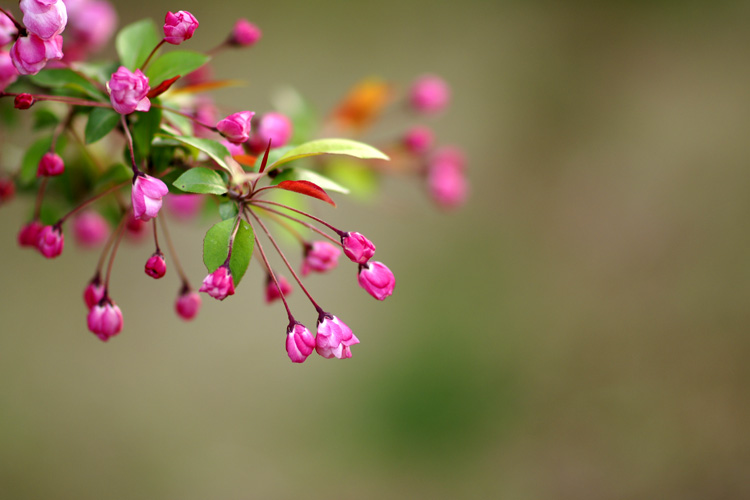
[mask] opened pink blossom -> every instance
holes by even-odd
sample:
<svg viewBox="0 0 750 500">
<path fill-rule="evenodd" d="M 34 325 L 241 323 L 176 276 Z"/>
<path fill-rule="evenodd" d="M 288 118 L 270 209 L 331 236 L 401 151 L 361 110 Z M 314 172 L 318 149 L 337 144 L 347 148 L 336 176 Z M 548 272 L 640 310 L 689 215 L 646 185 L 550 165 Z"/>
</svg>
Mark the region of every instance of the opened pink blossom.
<svg viewBox="0 0 750 500">
<path fill-rule="evenodd" d="M 165 18 L 165 22 L 163 26 L 164 36 L 164 40 L 168 43 L 175 45 L 179 45 L 186 40 L 191 38 L 199 24 L 196 18 L 189 11 L 178 11 L 177 13 L 167 12 Z"/>
<path fill-rule="evenodd" d="M 65 28 L 67 21 L 67 10 L 63 0 L 20 0 L 19 7 L 23 13 L 23 23 L 28 31 L 42 39 L 48 40 L 62 33 Z"/>
<path fill-rule="evenodd" d="M 220 133 L 228 140 L 233 143 L 238 144 L 246 142 L 250 138 L 251 121 L 255 113 L 248 111 L 241 112 L 232 114 L 219 121 L 216 126 Z"/>
<path fill-rule="evenodd" d="M 27 36 L 18 38 L 12 47 L 10 54 L 14 65 L 20 75 L 32 75 L 36 74 L 43 69 L 50 60 L 60 60 L 63 56 L 62 48 L 63 42 L 63 38 L 59 35 L 48 40 L 44 40 L 32 33 Z"/>
<path fill-rule="evenodd" d="M 135 183 L 134 181 L 131 194 L 134 218 L 146 221 L 157 216 L 162 204 L 162 199 L 168 192 L 167 186 L 159 179 L 150 176 L 146 174 L 141 174 L 136 176 Z"/>
<path fill-rule="evenodd" d="M 114 109 L 121 114 L 129 114 L 135 111 L 149 111 L 151 104 L 147 95 L 150 89 L 148 79 L 139 68 L 132 72 L 123 66 L 120 66 L 118 70 L 113 74 L 106 85 L 107 89 L 110 94 L 110 100 Z"/>
<path fill-rule="evenodd" d="M 316 341 L 316 350 L 318 354 L 325 358 L 335 358 L 344 359 L 352 357 L 350 347 L 360 342 L 345 323 L 335 316 L 324 313 L 318 321 Z"/>
<path fill-rule="evenodd" d="M 199 290 L 200 292 L 204 292 L 218 300 L 224 300 L 226 297 L 235 293 L 233 278 L 227 266 L 220 266 L 217 270 L 205 277 Z"/>
</svg>

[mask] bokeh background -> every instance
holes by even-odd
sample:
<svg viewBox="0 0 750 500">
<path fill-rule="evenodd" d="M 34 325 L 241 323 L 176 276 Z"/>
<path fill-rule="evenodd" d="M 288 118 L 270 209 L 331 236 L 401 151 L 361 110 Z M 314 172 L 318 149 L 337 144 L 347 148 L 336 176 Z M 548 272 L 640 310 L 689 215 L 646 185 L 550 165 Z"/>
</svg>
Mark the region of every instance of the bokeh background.
<svg viewBox="0 0 750 500">
<path fill-rule="evenodd" d="M 430 121 L 441 142 L 462 145 L 470 160 L 472 198 L 464 209 L 446 215 L 433 208 L 419 182 L 398 177 L 370 204 L 339 200 L 339 209 L 325 213 L 333 222 L 362 231 L 378 244 L 378 256 L 396 272 L 396 294 L 381 305 L 359 290 L 351 265 L 310 280 L 316 298 L 351 325 L 361 340 L 349 362 L 328 361 L 314 356 L 301 366 L 291 366 L 283 349 L 285 318 L 280 305 L 262 305 L 259 267 L 253 265 L 237 295 L 221 304 L 206 298 L 198 320 L 184 325 L 171 312 L 177 284 L 168 278 L 155 283 L 140 271 L 150 249 L 125 245 L 112 278 L 127 324 L 121 336 L 104 345 L 87 332 L 81 295 L 97 254 L 69 250 L 54 262 L 15 247 L 15 234 L 30 207 L 22 202 L 1 208 L 0 237 L 0 499 L 106 499 L 383 498 L 623 499 L 627 498 L 750 499 L 750 405 L 748 401 L 750 298 L 750 98 L 750 4 L 742 1 L 527 1 L 229 2 L 117 1 L 121 25 L 148 16 L 161 20 L 166 10 L 191 10 L 202 23 L 189 48 L 207 50 L 223 39 L 237 17 L 247 17 L 262 27 L 265 37 L 254 49 L 223 54 L 215 62 L 217 77 L 247 79 L 249 86 L 215 92 L 219 103 L 263 112 L 271 108 L 269 97 L 282 83 L 294 86 L 325 115 L 350 86 L 365 76 L 381 76 L 403 88 L 425 71 L 442 75 L 453 87 L 453 104 L 440 120 Z M 211 220 L 174 228 L 189 274 L 201 280 L 200 240 Z M 292 301 L 302 320 L 313 325 L 314 315 L 297 293 Z M 399 135 L 409 122 L 397 120 L 376 139 Z"/>
</svg>

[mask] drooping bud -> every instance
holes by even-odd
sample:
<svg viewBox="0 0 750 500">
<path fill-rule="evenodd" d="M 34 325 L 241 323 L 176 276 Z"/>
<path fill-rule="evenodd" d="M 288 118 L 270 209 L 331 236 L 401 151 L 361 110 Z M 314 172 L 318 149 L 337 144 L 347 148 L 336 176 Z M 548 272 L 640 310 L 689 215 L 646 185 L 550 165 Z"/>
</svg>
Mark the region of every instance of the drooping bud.
<svg viewBox="0 0 750 500">
<path fill-rule="evenodd" d="M 162 253 L 157 251 L 148 260 L 145 266 L 145 273 L 155 279 L 160 279 L 165 275 L 166 271 L 166 265 L 164 257 Z"/>
<path fill-rule="evenodd" d="M 220 133 L 232 143 L 239 144 L 246 142 L 249 138 L 251 127 L 251 121 L 255 113 L 248 111 L 241 111 L 243 112 L 234 113 L 219 121 L 216 126 Z"/>
<path fill-rule="evenodd" d="M 325 358 L 329 359 L 335 357 L 341 359 L 351 358 L 352 354 L 349 347 L 360 342 L 347 325 L 337 317 L 327 313 L 322 313 L 318 320 L 316 342 L 316 350 L 318 354 Z"/>
<path fill-rule="evenodd" d="M 444 80 L 434 75 L 425 75 L 417 80 L 411 88 L 409 97 L 411 106 L 418 112 L 427 113 L 435 113 L 440 111 L 446 107 L 450 99 L 450 88 Z"/>
<path fill-rule="evenodd" d="M 381 301 L 392 294 L 395 286 L 395 277 L 388 267 L 380 262 L 374 261 L 359 265 L 358 280 L 360 286 L 375 298 Z"/>
<path fill-rule="evenodd" d="M 207 293 L 214 298 L 218 300 L 224 300 L 226 297 L 235 293 L 233 278 L 230 271 L 226 265 L 222 265 L 212 273 L 207 275 L 204 279 L 200 288 L 199 291 Z"/>
<path fill-rule="evenodd" d="M 17 109 L 24 110 L 28 109 L 33 105 L 35 101 L 32 95 L 27 93 L 21 93 L 15 97 L 14 102 L 14 107 Z"/>
<path fill-rule="evenodd" d="M 107 82 L 106 86 L 109 93 L 112 106 L 119 113 L 125 115 L 138 111 L 149 111 L 151 104 L 147 95 L 150 89 L 148 79 L 139 68 L 132 72 L 123 66 L 120 66 L 118 70 L 112 74 L 111 79 Z"/>
<path fill-rule="evenodd" d="M 134 218 L 146 221 L 157 216 L 162 204 L 162 198 L 168 193 L 168 189 L 165 183 L 159 179 L 148 175 L 140 173 L 135 178 L 132 188 L 131 196 Z"/>
<path fill-rule="evenodd" d="M 27 247 L 36 247 L 39 240 L 39 236 L 44 226 L 37 220 L 35 220 L 22 227 L 18 234 L 18 242 L 20 246 Z"/>
<path fill-rule="evenodd" d="M 428 151 L 433 144 L 434 138 L 432 131 L 429 128 L 421 126 L 416 126 L 409 130 L 403 139 L 403 144 L 408 151 L 414 154 L 422 154 Z"/>
<path fill-rule="evenodd" d="M 175 303 L 175 310 L 180 318 L 186 321 L 192 320 L 198 313 L 201 306 L 202 300 L 199 294 L 185 287 L 181 292 Z"/>
<path fill-rule="evenodd" d="M 231 45 L 243 47 L 249 47 L 255 44 L 261 38 L 262 34 L 261 30 L 254 24 L 245 19 L 239 19 L 235 24 L 229 38 L 228 43 Z"/>
<path fill-rule="evenodd" d="M 63 41 L 62 36 L 58 35 L 49 40 L 44 40 L 32 33 L 27 36 L 18 38 L 11 49 L 10 55 L 13 63 L 19 74 L 24 75 L 32 75 L 36 74 L 51 60 L 57 60 L 62 59 L 63 55 L 62 49 Z"/>
<path fill-rule="evenodd" d="M 292 290 L 292 287 L 285 277 L 277 274 L 276 277 L 279 283 L 281 290 L 279 288 L 273 280 L 270 275 L 267 275 L 265 293 L 265 302 L 269 304 L 281 298 L 283 293 L 284 297 L 290 294 Z"/>
<path fill-rule="evenodd" d="M 316 339 L 308 329 L 300 323 L 295 321 L 289 324 L 287 328 L 286 349 L 288 355 L 291 361 L 295 363 L 303 363 L 312 352 L 316 345 Z"/>
<path fill-rule="evenodd" d="M 97 336 L 101 340 L 106 342 L 112 337 L 120 333 L 123 326 L 123 318 L 122 313 L 119 307 L 107 297 L 103 297 L 99 303 L 91 308 L 87 317 L 87 322 L 89 330 Z"/>
<path fill-rule="evenodd" d="M 67 12 L 66 7 L 62 0 L 20 0 L 19 7 L 24 14 L 23 19 L 23 23 L 28 31 L 42 39 L 48 40 L 62 33 L 67 23 Z"/>
<path fill-rule="evenodd" d="M 17 80 L 19 74 L 13 63 L 10 53 L 0 49 L 0 93 Z M 0 14 L 0 19 L 5 17 L 4 15 Z"/>
<path fill-rule="evenodd" d="M 376 247 L 372 242 L 360 233 L 356 232 L 347 232 L 341 239 L 344 252 L 351 261 L 356 263 L 363 264 L 373 257 Z"/>
<path fill-rule="evenodd" d="M 168 43 L 175 45 L 179 45 L 186 40 L 191 38 L 199 24 L 196 18 L 189 11 L 178 11 L 177 13 L 167 12 L 165 18 L 165 22 L 163 26 L 164 36 L 164 40 Z"/>
<path fill-rule="evenodd" d="M 251 140 L 251 145 L 254 151 L 259 152 L 265 151 L 270 139 L 271 148 L 279 148 L 285 146 L 292 137 L 292 122 L 283 114 L 276 112 L 269 112 L 262 116 L 256 131 Z"/>
<path fill-rule="evenodd" d="M 84 291 L 84 300 L 89 310 L 99 303 L 103 299 L 107 292 L 101 282 L 100 275 L 97 273 L 95 277 L 91 280 Z"/>
<path fill-rule="evenodd" d="M 64 236 L 62 233 L 60 226 L 55 225 L 53 226 L 44 226 L 41 230 L 37 242 L 37 248 L 43 256 L 49 259 L 57 257 L 62 253 L 64 245 Z"/>
<path fill-rule="evenodd" d="M 60 175 L 64 172 L 65 167 L 64 162 L 60 156 L 53 152 L 48 152 L 43 155 L 38 165 L 37 173 L 37 177 L 48 177 Z"/>
<path fill-rule="evenodd" d="M 301 272 L 304 277 L 312 271 L 322 273 L 333 269 L 337 266 L 339 257 L 341 250 L 335 245 L 326 241 L 316 241 L 311 244 L 306 244 L 304 250 L 304 257 L 302 264 Z"/>
<path fill-rule="evenodd" d="M 0 178 L 0 205 L 1 205 L 10 201 L 14 198 L 15 194 L 15 184 L 12 179 L 6 178 Z"/>
<path fill-rule="evenodd" d="M 109 226 L 106 220 L 97 212 L 88 210 L 76 216 L 73 222 L 73 235 L 77 243 L 86 248 L 94 248 L 105 242 L 109 233 Z"/>
</svg>

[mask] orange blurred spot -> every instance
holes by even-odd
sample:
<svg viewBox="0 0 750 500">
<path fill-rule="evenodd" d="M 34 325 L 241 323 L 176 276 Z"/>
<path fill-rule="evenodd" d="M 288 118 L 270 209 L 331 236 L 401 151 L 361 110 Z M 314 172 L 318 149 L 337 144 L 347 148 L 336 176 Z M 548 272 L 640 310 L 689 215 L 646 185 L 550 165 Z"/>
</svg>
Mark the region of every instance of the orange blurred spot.
<svg viewBox="0 0 750 500">
<path fill-rule="evenodd" d="M 393 92 L 392 86 L 380 79 L 370 78 L 360 82 L 355 85 L 332 113 L 332 117 L 343 127 L 361 129 L 366 127 L 374 121 L 391 100 Z"/>
<path fill-rule="evenodd" d="M 233 159 L 242 165 L 246 167 L 253 168 L 255 165 L 257 157 L 250 155 L 242 154 L 237 155 L 233 155 Z"/>
</svg>

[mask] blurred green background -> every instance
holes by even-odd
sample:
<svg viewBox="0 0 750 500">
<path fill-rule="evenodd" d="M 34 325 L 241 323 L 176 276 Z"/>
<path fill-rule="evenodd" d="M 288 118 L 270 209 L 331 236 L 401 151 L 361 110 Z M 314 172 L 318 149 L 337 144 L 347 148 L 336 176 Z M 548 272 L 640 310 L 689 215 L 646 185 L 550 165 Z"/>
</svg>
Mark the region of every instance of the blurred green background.
<svg viewBox="0 0 750 500">
<path fill-rule="evenodd" d="M 378 200 L 363 205 L 337 197 L 340 209 L 323 212 L 333 222 L 365 233 L 378 244 L 378 257 L 395 271 L 398 283 L 394 296 L 381 305 L 359 290 L 352 265 L 309 280 L 322 305 L 348 322 L 362 342 L 345 363 L 313 356 L 302 366 L 291 365 L 283 351 L 285 319 L 281 305 L 264 306 L 259 268 L 253 264 L 237 295 L 220 304 L 206 297 L 198 320 L 185 325 L 173 315 L 174 277 L 154 282 L 140 271 L 151 250 L 126 244 L 113 274 L 113 293 L 125 316 L 125 331 L 106 345 L 87 332 L 81 293 L 95 264 L 96 253 L 68 250 L 54 262 L 15 247 L 15 235 L 29 208 L 24 202 L 2 207 L 0 251 L 4 259 L 0 306 L 0 499 L 106 499 L 389 498 L 623 499 L 627 498 L 750 499 L 750 405 L 748 401 L 750 298 L 750 112 L 750 3 L 739 1 L 549 1 L 210 2 L 119 2 L 120 25 L 148 16 L 161 20 L 166 10 L 190 10 L 202 23 L 187 49 L 209 49 L 222 40 L 237 17 L 247 17 L 263 28 L 264 38 L 253 50 L 226 53 L 215 60 L 216 77 L 247 79 L 248 87 L 215 92 L 217 102 L 243 109 L 269 110 L 271 93 L 282 84 L 293 85 L 325 114 L 349 87 L 363 77 L 377 75 L 405 87 L 422 72 L 441 74 L 453 87 L 453 106 L 433 124 L 440 142 L 460 144 L 468 154 L 473 197 L 464 209 L 447 215 L 434 210 L 418 181 L 392 178 Z M 187 267 L 196 283 L 204 274 L 199 250 L 208 219 L 200 226 L 173 226 Z M 313 325 L 314 313 L 296 292 L 292 302 L 302 321 Z M 395 121 L 372 140 L 399 135 L 409 122 Z"/>
</svg>

